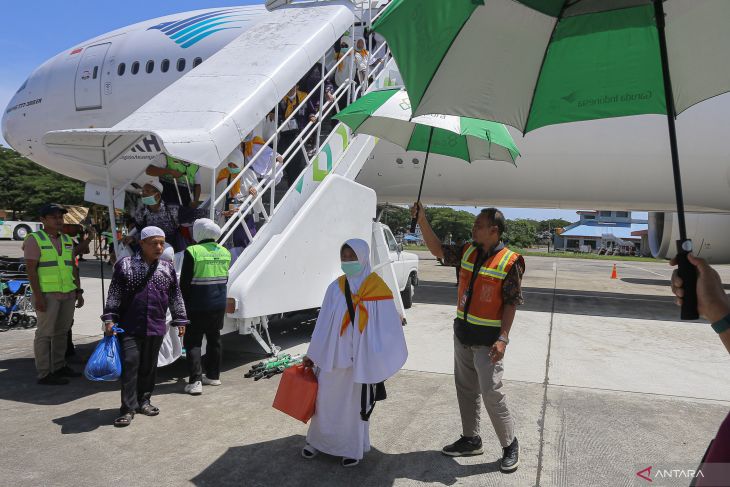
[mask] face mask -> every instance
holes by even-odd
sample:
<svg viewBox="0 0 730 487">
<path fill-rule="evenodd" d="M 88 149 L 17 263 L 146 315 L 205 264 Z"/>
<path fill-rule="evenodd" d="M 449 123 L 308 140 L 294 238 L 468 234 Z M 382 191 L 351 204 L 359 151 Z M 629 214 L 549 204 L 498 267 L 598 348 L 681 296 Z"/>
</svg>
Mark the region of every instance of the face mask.
<svg viewBox="0 0 730 487">
<path fill-rule="evenodd" d="M 289 99 L 289 100 L 294 101 L 296 97 L 296 93 L 292 95 L 287 95 Z"/>
<path fill-rule="evenodd" d="M 151 196 L 145 196 L 141 198 L 142 203 L 145 205 L 149 206 L 153 206 L 157 204 L 157 200 L 155 196 L 153 195 Z"/>
<path fill-rule="evenodd" d="M 228 169 L 231 174 L 237 174 L 241 172 L 241 168 L 233 168 L 229 166 Z"/>
<path fill-rule="evenodd" d="M 352 276 L 356 275 L 362 271 L 362 263 L 355 261 L 350 261 L 346 262 L 342 262 L 341 267 L 346 276 Z"/>
</svg>

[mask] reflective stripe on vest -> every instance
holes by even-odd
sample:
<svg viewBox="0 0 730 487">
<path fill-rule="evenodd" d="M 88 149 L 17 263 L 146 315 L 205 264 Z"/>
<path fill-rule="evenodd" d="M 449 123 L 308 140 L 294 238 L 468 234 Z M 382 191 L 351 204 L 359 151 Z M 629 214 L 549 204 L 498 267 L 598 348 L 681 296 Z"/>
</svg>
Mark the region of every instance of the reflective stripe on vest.
<svg viewBox="0 0 730 487">
<path fill-rule="evenodd" d="M 512 266 L 520 256 L 506 247 L 486 260 L 484 264 L 478 269 L 478 276 L 475 282 L 468 315 L 465 318 L 463 310 L 466 300 L 465 294 L 471 280 L 478 254 L 474 246 L 469 245 L 462 255 L 459 283 L 457 317 L 473 325 L 484 326 L 500 327 L 503 309 L 502 294 L 502 285 Z"/>
<path fill-rule="evenodd" d="M 47 293 L 56 292 L 70 292 L 77 288 L 73 274 L 73 243 L 70 237 L 64 234 L 60 234 L 61 244 L 61 254 L 59 255 L 50 238 L 44 230 L 39 230 L 28 235 L 25 239 L 34 238 L 40 249 L 40 259 L 38 265 L 38 275 L 41 292 Z"/>
<path fill-rule="evenodd" d="M 228 273 L 231 257 L 230 252 L 222 246 L 214 242 L 208 242 L 191 246 L 187 249 L 193 258 L 194 262 L 193 276 L 190 284 L 206 286 L 226 284 L 228 279 Z"/>
<path fill-rule="evenodd" d="M 186 178 L 191 187 L 195 184 L 195 177 L 198 170 L 199 166 L 195 164 L 191 164 L 183 162 L 166 155 L 166 168 L 174 170 L 184 174 L 177 181 L 182 183 Z M 171 175 L 162 175 L 159 179 L 170 182 L 175 182 Z"/>
</svg>

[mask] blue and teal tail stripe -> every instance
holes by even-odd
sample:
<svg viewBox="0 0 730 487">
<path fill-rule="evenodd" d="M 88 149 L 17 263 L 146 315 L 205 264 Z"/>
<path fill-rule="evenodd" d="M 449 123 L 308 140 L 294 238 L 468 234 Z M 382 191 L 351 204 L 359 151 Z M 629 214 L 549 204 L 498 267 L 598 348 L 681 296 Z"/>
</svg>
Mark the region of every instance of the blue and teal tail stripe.
<svg viewBox="0 0 730 487">
<path fill-rule="evenodd" d="M 225 9 L 198 15 L 178 21 L 165 22 L 149 28 L 146 30 L 159 30 L 182 48 L 187 48 L 195 44 L 201 40 L 219 31 L 240 28 L 238 27 L 219 27 L 219 26 L 236 22 L 235 20 L 222 20 L 234 17 L 236 15 L 225 15 L 235 13 L 236 9 Z"/>
</svg>

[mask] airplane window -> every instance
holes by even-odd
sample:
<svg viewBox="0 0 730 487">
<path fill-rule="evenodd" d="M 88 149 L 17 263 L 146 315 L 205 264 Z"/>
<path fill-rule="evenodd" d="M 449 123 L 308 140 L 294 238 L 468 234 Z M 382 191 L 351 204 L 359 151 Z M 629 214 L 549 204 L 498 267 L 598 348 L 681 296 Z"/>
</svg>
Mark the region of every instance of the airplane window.
<svg viewBox="0 0 730 487">
<path fill-rule="evenodd" d="M 193 68 L 194 68 L 201 64 L 203 60 L 199 57 L 196 57 L 193 62 Z"/>
<path fill-rule="evenodd" d="M 146 73 L 150 74 L 151 73 L 154 71 L 154 64 L 155 64 L 153 60 L 149 60 L 146 64 Z"/>
<path fill-rule="evenodd" d="M 140 63 L 136 61 L 132 64 L 131 69 L 131 73 L 132 75 L 136 75 L 139 71 Z"/>
<path fill-rule="evenodd" d="M 95 66 L 93 69 L 92 79 L 97 79 L 98 73 L 98 66 Z"/>
<path fill-rule="evenodd" d="M 167 59 L 163 59 L 163 60 L 161 63 L 161 70 L 164 74 L 165 73 L 169 70 L 170 65 L 170 61 Z"/>
<path fill-rule="evenodd" d="M 118 71 L 117 69 L 118 75 L 119 76 L 123 76 L 125 72 L 126 67 L 125 63 L 120 63 L 118 66 Z"/>
<path fill-rule="evenodd" d="M 186 60 L 183 58 L 179 58 L 177 62 L 177 69 L 180 73 L 181 72 L 185 70 Z"/>
</svg>

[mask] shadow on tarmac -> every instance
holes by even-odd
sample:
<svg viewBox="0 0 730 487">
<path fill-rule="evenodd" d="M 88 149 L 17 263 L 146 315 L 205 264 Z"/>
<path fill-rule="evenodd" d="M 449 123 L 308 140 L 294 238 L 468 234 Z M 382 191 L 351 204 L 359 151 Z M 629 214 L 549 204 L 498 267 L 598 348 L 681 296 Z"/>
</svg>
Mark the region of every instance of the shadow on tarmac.
<svg viewBox="0 0 730 487">
<path fill-rule="evenodd" d="M 55 405 L 64 404 L 99 392 L 119 390 L 119 382 L 91 382 L 83 377 L 70 379 L 70 384 L 63 386 L 43 386 L 36 384 L 37 377 L 33 358 L 13 358 L 0 361 L 0 399 L 16 402 L 43 405 Z M 267 355 L 251 337 L 231 333 L 223 336 L 222 342 L 223 356 L 222 372 L 234 369 L 265 359 Z M 271 337 L 275 344 L 284 348 L 292 347 L 309 341 L 316 319 L 311 313 L 304 314 L 299 313 L 287 319 L 273 322 L 270 326 Z M 186 360 L 182 358 L 174 363 L 158 369 L 154 395 L 171 394 L 183 394 L 188 375 Z M 76 370 L 82 371 L 86 360 L 99 342 L 95 341 L 76 345 L 76 356 L 85 359 L 71 361 L 69 365 Z M 84 417 L 88 418 L 92 414 L 87 411 Z M 244 367 L 242 373 L 248 370 Z"/>
<path fill-rule="evenodd" d="M 625 318 L 649 320 L 674 321 L 687 325 L 693 325 L 697 322 L 679 322 L 679 310 L 671 296 L 646 295 L 563 289 L 552 289 L 529 287 L 522 287 L 525 303 L 519 307 L 519 311 L 530 311 L 588 316 Z M 414 303 L 449 305 L 455 306 L 457 299 L 457 289 L 454 285 L 433 281 L 420 281 L 414 296 Z"/>
<path fill-rule="evenodd" d="M 643 285 L 664 286 L 670 288 L 671 284 L 670 280 L 664 279 L 655 279 L 633 278 L 621 278 L 621 281 L 631 284 Z M 730 284 L 723 284 L 724 290 L 730 290 Z"/>
<path fill-rule="evenodd" d="M 300 450 L 306 441 L 302 435 L 293 435 L 285 438 L 243 446 L 232 447 L 212 464 L 190 481 L 197 486 L 239 486 L 243 483 L 248 486 L 293 485 L 319 485 L 324 486 L 367 485 L 392 486 L 396 480 L 405 479 L 431 484 L 454 485 L 464 478 L 486 474 L 499 471 L 499 461 L 462 466 L 456 459 L 445 456 L 436 450 L 411 452 L 399 454 L 389 454 L 372 448 L 356 468 L 343 468 L 340 464 L 340 458 L 322 454 L 310 460 L 300 457 Z M 292 468 L 282 468 L 287 464 Z"/>
</svg>

